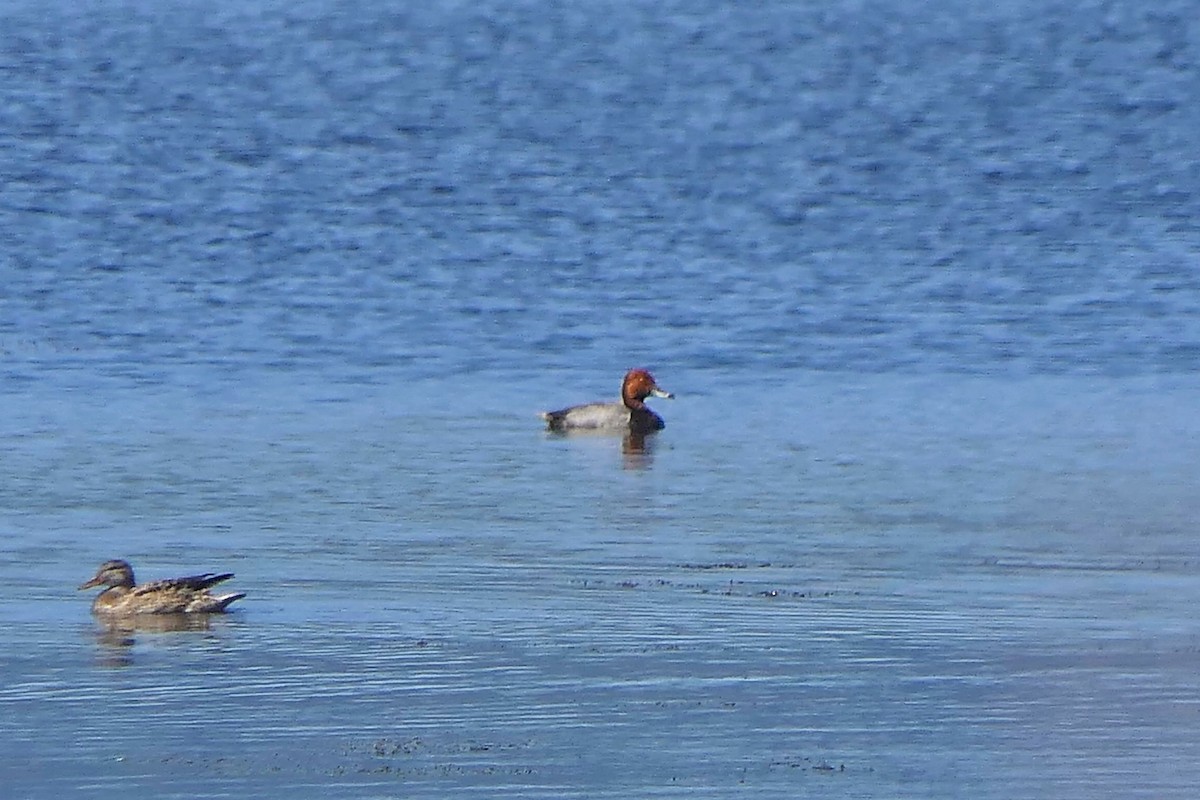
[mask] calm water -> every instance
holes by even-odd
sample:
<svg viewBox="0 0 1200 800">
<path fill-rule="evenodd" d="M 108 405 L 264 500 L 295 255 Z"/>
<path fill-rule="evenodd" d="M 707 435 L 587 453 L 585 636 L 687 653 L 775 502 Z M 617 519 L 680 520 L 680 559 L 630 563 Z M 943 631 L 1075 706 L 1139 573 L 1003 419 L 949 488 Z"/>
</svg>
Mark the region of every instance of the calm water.
<svg viewBox="0 0 1200 800">
<path fill-rule="evenodd" d="M 601 2 L 6 2 L 0 9 L 0 600 L 0 786 L 7 797 L 452 797 L 1193 798 L 1200 781 L 1200 659 L 1196 465 L 1200 458 L 1200 32 L 1193 2 Z M 111 556 L 130 558 L 143 579 L 228 569 L 247 596 L 230 616 L 184 630 L 102 628 L 75 587 Z M 647 365 L 678 400 L 654 402 L 669 426 L 639 450 L 616 438 L 544 435 L 536 411 L 615 395 L 624 369 Z"/>
</svg>

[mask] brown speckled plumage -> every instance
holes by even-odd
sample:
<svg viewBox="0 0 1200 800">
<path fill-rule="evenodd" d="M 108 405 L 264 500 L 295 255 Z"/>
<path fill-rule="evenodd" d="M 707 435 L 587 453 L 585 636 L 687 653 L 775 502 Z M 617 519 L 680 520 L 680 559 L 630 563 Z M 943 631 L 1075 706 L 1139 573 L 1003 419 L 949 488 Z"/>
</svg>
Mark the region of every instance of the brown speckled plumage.
<svg viewBox="0 0 1200 800">
<path fill-rule="evenodd" d="M 232 573 L 215 574 L 211 573 L 179 578 L 160 580 L 139 585 L 135 584 L 132 567 L 124 560 L 110 560 L 101 565 L 94 577 L 80 586 L 80 590 L 101 586 L 107 587 L 96 598 L 92 606 L 93 613 L 102 615 L 169 614 L 199 614 L 224 612 L 229 604 L 244 597 L 244 592 L 213 596 L 209 588 L 232 577 Z"/>
</svg>

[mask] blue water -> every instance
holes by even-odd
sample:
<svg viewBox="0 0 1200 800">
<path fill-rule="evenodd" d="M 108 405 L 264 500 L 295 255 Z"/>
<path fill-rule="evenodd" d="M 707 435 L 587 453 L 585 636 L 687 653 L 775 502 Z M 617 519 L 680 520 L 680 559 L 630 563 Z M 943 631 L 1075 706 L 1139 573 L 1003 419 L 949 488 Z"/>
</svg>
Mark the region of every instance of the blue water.
<svg viewBox="0 0 1200 800">
<path fill-rule="evenodd" d="M 1197 634 L 1200 402 L 1200 48 L 1194 4 L 1129 2 L 547 3 L 13 0 L 0 6 L 0 513 L 0 785 L 6 798 L 145 796 L 534 797 L 1191 798 L 1200 782 L 1200 638 Z M 110 557 L 129 558 L 142 579 L 232 570 L 236 613 L 182 630 L 105 628 L 74 589 Z M 639 448 L 616 437 L 545 435 L 536 411 L 615 396 L 624 370 L 645 365 L 677 400 L 652 400 L 668 427 Z"/>
</svg>

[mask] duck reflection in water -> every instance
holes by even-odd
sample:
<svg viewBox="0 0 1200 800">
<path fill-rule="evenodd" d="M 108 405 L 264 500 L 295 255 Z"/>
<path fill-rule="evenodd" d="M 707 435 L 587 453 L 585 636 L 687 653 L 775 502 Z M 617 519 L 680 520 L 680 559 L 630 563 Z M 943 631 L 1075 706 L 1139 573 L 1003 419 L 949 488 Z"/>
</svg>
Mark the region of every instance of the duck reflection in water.
<svg viewBox="0 0 1200 800">
<path fill-rule="evenodd" d="M 639 470 L 648 468 L 652 463 L 655 444 L 655 436 L 644 433 L 630 432 L 623 437 L 622 442 L 623 465 L 625 469 Z"/>
<path fill-rule="evenodd" d="M 108 615 L 96 615 L 96 625 L 90 631 L 100 649 L 99 664 L 107 667 L 125 667 L 134 665 L 135 646 L 139 636 L 154 636 L 182 632 L 210 632 L 214 626 L 211 614 L 174 613 L 166 614 L 114 616 Z"/>
</svg>

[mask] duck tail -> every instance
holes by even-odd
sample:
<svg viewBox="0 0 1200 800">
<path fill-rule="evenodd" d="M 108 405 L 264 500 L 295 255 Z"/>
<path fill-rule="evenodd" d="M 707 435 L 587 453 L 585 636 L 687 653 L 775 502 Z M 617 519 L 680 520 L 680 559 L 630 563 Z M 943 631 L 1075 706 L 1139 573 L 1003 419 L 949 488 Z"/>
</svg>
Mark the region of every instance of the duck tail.
<svg viewBox="0 0 1200 800">
<path fill-rule="evenodd" d="M 565 411 L 551 411 L 549 412 L 539 412 L 538 416 L 546 422 L 548 430 L 560 430 L 563 424 L 565 415 Z"/>
<path fill-rule="evenodd" d="M 224 612 L 230 604 L 245 597 L 247 593 L 230 593 L 232 594 L 222 595 L 214 597 L 214 611 Z"/>
</svg>

